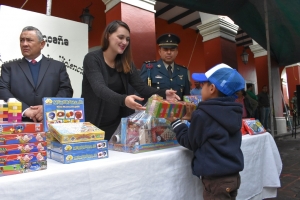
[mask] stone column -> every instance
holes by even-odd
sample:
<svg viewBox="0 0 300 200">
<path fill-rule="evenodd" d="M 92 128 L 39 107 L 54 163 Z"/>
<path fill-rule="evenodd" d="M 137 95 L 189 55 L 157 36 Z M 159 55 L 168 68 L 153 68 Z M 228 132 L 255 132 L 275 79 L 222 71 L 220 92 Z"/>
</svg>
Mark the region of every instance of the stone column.
<svg viewBox="0 0 300 200">
<path fill-rule="evenodd" d="M 280 67 L 274 59 L 272 59 L 271 62 L 271 68 L 272 86 L 273 90 L 274 91 L 269 91 L 270 94 L 272 92 L 273 96 L 273 106 L 272 104 L 270 108 L 274 110 L 273 114 L 274 114 L 276 126 L 277 134 L 286 133 L 287 133 L 286 119 L 283 115 L 283 97 L 281 83 L 281 78 L 279 74 L 279 67 Z M 267 52 L 264 48 L 261 47 L 258 43 L 253 40 L 253 45 L 249 46 L 254 55 L 255 60 L 255 64 L 257 75 L 258 89 L 258 93 L 260 93 L 264 85 L 267 85 L 269 89 L 268 75 Z"/>
<path fill-rule="evenodd" d="M 227 64 L 233 68 L 237 69 L 238 67 L 236 52 L 236 43 L 235 38 L 239 27 L 236 25 L 227 17 L 209 14 L 200 12 L 201 19 L 203 23 L 197 27 L 199 31 L 203 38 L 203 42 L 205 57 L 205 65 L 206 71 L 212 67 L 217 64 L 222 63 Z"/>
</svg>

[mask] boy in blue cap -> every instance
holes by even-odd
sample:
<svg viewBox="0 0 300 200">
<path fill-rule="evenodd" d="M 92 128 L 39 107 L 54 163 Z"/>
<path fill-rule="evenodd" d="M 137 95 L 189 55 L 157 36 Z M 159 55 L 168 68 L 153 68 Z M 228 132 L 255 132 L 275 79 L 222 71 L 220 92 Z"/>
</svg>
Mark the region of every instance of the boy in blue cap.
<svg viewBox="0 0 300 200">
<path fill-rule="evenodd" d="M 235 93 L 244 88 L 245 82 L 242 76 L 234 69 L 225 64 L 219 64 L 209 70 L 205 73 L 196 73 L 192 74 L 192 78 L 196 81 L 200 82 L 202 86 L 202 102 L 199 103 L 197 109 L 191 114 L 189 111 L 186 116 L 189 119 L 191 115 L 191 123 L 189 128 L 179 119 L 174 118 L 169 119 L 176 134 L 177 139 L 180 144 L 194 152 L 194 157 L 192 161 L 192 171 L 195 176 L 201 177 L 204 188 L 203 196 L 205 200 L 212 199 L 224 200 L 227 199 L 235 199 L 240 185 L 240 177 L 239 172 L 243 170 L 244 164 L 243 155 L 241 149 L 241 139 L 242 135 L 240 130 L 242 125 L 242 105 L 235 102 Z M 191 109 L 188 105 L 186 109 Z"/>
</svg>

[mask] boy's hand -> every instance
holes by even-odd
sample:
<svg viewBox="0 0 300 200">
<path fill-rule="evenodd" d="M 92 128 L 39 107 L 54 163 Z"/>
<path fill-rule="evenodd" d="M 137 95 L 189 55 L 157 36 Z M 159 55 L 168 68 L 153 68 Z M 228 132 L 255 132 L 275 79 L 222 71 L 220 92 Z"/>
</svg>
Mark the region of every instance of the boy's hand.
<svg viewBox="0 0 300 200">
<path fill-rule="evenodd" d="M 171 116 L 167 118 L 166 119 L 172 123 L 173 122 L 178 118 L 174 117 L 174 113 L 171 113 Z"/>
<path fill-rule="evenodd" d="M 186 120 L 190 121 L 191 119 L 192 114 L 193 110 L 193 107 L 196 106 L 192 103 L 188 102 L 184 105 L 186 105 L 186 113 L 184 117 L 183 116 L 182 120 Z"/>
</svg>

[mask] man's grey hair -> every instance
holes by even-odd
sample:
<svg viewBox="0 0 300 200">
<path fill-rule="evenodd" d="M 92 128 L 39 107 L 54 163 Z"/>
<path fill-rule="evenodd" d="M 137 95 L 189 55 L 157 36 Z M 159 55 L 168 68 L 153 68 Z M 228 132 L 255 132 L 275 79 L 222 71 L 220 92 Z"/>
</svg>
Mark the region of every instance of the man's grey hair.
<svg viewBox="0 0 300 200">
<path fill-rule="evenodd" d="M 40 30 L 32 26 L 25 26 L 27 27 L 23 28 L 22 32 L 27 31 L 35 31 L 37 36 L 38 36 L 38 38 L 40 42 L 43 41 L 43 36 Z"/>
</svg>

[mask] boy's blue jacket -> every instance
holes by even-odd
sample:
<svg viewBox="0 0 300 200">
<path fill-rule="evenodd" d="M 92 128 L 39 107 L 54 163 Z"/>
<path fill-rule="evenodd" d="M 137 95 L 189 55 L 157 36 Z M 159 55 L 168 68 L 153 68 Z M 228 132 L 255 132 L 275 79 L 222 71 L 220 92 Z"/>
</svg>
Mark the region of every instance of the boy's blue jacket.
<svg viewBox="0 0 300 200">
<path fill-rule="evenodd" d="M 180 144 L 194 152 L 194 156 L 192 162 L 192 170 L 194 175 L 198 176 L 207 176 L 216 177 L 234 174 L 243 170 L 244 164 L 243 154 L 240 148 L 242 136 L 241 132 L 242 118 L 242 105 L 238 103 L 234 102 L 234 97 L 221 97 L 207 100 L 199 103 L 197 109 L 192 113 L 191 123 L 189 128 L 178 119 L 172 123 L 173 128 L 176 134 L 177 139 Z"/>
</svg>

